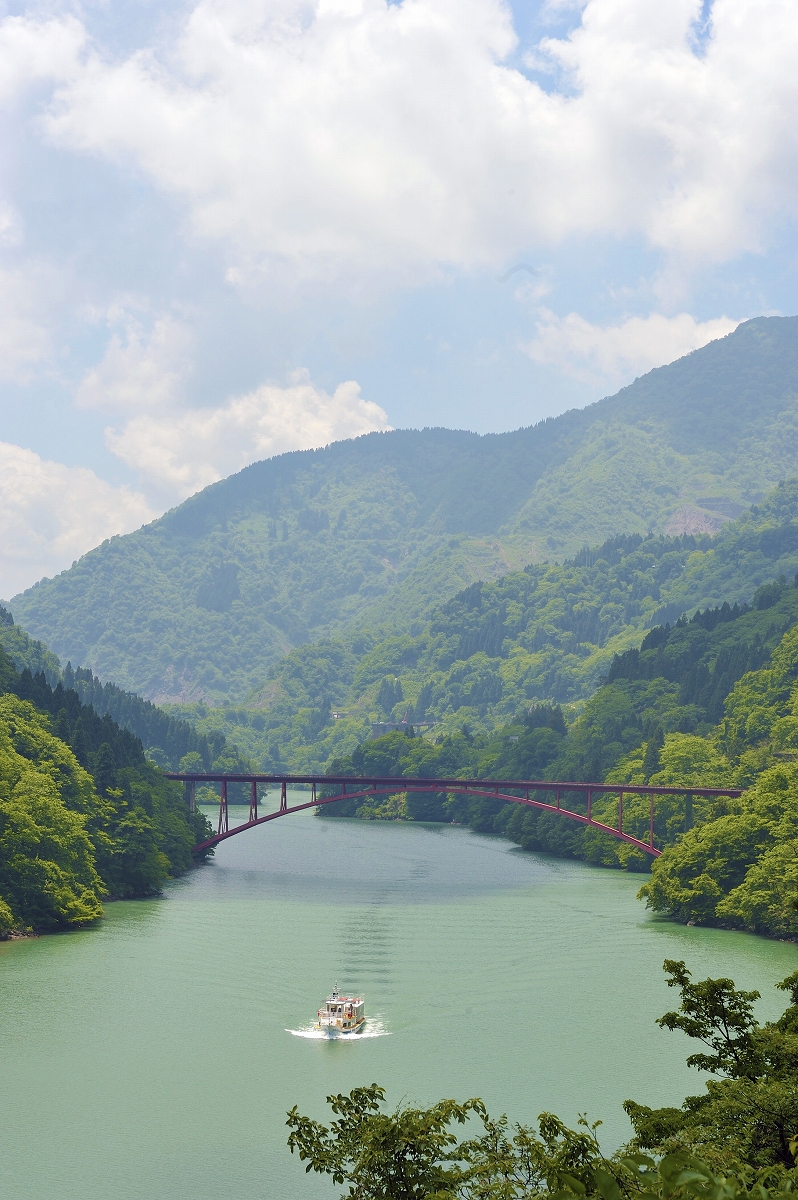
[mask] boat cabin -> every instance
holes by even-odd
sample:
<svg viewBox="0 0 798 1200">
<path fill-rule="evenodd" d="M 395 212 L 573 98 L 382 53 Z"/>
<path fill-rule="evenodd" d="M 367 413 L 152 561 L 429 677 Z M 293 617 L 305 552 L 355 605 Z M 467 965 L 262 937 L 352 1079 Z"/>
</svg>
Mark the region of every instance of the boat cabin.
<svg viewBox="0 0 798 1200">
<path fill-rule="evenodd" d="M 318 1028 L 331 1031 L 350 1032 L 354 1031 L 361 1027 L 365 1022 L 363 997 L 348 997 L 340 995 L 336 986 L 326 1001 L 325 1006 L 318 1011 Z"/>
</svg>

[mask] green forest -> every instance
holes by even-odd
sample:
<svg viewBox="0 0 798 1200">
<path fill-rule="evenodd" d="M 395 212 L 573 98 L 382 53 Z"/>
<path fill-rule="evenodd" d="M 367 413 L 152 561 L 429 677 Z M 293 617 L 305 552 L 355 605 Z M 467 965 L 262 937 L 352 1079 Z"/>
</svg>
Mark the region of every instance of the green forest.
<svg viewBox="0 0 798 1200">
<path fill-rule="evenodd" d="M 585 548 L 566 562 L 529 566 L 495 581 L 474 584 L 440 605 L 415 633 L 362 631 L 342 638 L 328 638 L 296 648 L 267 672 L 265 682 L 239 706 L 183 705 L 169 709 L 209 737 L 222 734 L 261 770 L 323 771 L 331 760 L 349 754 L 371 734 L 372 721 L 434 721 L 437 735 L 454 736 L 464 725 L 477 735 L 499 730 L 532 704 L 552 700 L 563 705 L 570 724 L 611 667 L 615 655 L 638 646 L 645 630 L 699 608 L 746 605 L 760 586 L 783 575 L 791 579 L 798 570 L 798 481 L 779 485 L 762 503 L 727 525 L 714 537 L 616 536 L 594 550 Z M 759 627 L 761 659 L 746 659 L 746 669 L 760 665 L 778 637 L 798 619 L 791 593 L 767 618 L 745 618 Z"/>
<path fill-rule="evenodd" d="M 138 532 L 105 542 L 54 579 L 44 580 L 12 600 L 11 611 L 28 632 L 58 655 L 153 701 L 240 705 L 262 687 L 268 671 L 293 648 L 325 638 L 342 639 L 357 652 L 358 637 L 418 636 L 442 603 L 477 581 L 491 581 L 526 566 L 575 558 L 585 545 L 597 547 L 618 534 L 668 536 L 709 534 L 764 499 L 778 482 L 794 473 L 798 442 L 798 318 L 771 317 L 745 322 L 733 333 L 639 379 L 613 397 L 511 433 L 484 435 L 441 429 L 381 433 L 260 462 L 207 488 Z M 683 594 L 671 574 L 672 602 L 683 610 L 695 605 L 747 599 L 761 580 L 741 580 L 746 593 L 738 593 L 732 568 L 720 594 Z M 616 597 L 597 622 L 603 633 L 617 624 Z"/>
<path fill-rule="evenodd" d="M 650 1108 L 630 1100 L 623 1104 L 635 1130 L 631 1141 L 608 1157 L 600 1150 L 600 1122 L 581 1117 L 576 1131 L 548 1112 L 540 1115 L 536 1125 L 510 1124 L 505 1116 L 492 1117 L 479 1097 L 460 1102 L 444 1099 L 426 1110 L 403 1105 L 385 1112 L 385 1089 L 375 1084 L 326 1098 L 335 1119 L 327 1126 L 300 1113 L 296 1105 L 287 1113 L 288 1145 L 305 1169 L 349 1186 L 348 1195 L 363 1200 L 401 1197 L 405 1200 L 586 1200 L 741 1200 L 796 1196 L 798 1181 L 798 971 L 776 985 L 791 1000 L 780 1019 L 761 1025 L 753 1012 L 759 992 L 738 990 L 727 978 L 693 981 L 683 961 L 665 960 L 668 985 L 679 990 L 680 1004 L 656 1022 L 664 1030 L 683 1032 L 699 1046 L 686 1063 L 711 1074 L 702 1094 L 687 1097 L 681 1107 Z"/>
<path fill-rule="evenodd" d="M 18 671 L 27 671 L 33 676 L 42 674 L 51 686 L 61 683 L 66 690 L 75 692 L 84 706 L 89 704 L 98 716 L 108 716 L 141 741 L 147 760 L 166 770 L 191 769 L 208 770 L 212 768 L 235 770 L 247 766 L 234 749 L 227 746 L 224 734 L 217 729 L 206 734 L 197 731 L 194 726 L 137 695 L 123 690 L 112 683 L 104 683 L 87 668 L 73 669 L 70 661 L 62 668 L 60 661 L 43 643 L 30 637 L 14 620 L 10 612 L 0 605 L 0 645 Z"/>
<path fill-rule="evenodd" d="M 101 916 L 103 900 L 157 895 L 166 879 L 185 873 L 193 864 L 192 849 L 211 829 L 201 813 L 189 814 L 180 785 L 169 781 L 145 757 L 141 741 L 106 715 L 100 716 L 59 680 L 53 688 L 42 672 L 18 671 L 0 646 L 0 938 L 16 932 L 48 932 L 79 927 Z"/>
<path fill-rule="evenodd" d="M 713 924 L 783 937 L 798 935 L 798 582 L 782 579 L 758 588 L 750 606 L 720 606 L 651 630 L 639 646 L 614 656 L 605 681 L 569 725 L 559 704 L 532 704 L 519 720 L 485 734 L 467 728 L 438 737 L 414 737 L 399 731 L 366 741 L 329 765 L 330 774 L 594 780 L 676 786 L 742 787 L 741 798 L 687 801 L 683 795 L 657 798 L 654 839 L 664 849 L 641 893 L 651 908 L 686 922 Z M 476 830 L 508 837 L 525 848 L 638 871 L 649 870 L 648 856 L 627 843 L 553 815 L 502 802 L 444 793 L 399 794 L 381 803 L 346 800 L 324 807 L 322 815 L 459 822 Z M 626 796 L 623 829 L 644 840 L 648 827 L 648 799 Z M 600 822 L 617 823 L 617 797 L 595 798 L 592 813 Z M 571 798 L 569 804 L 584 812 L 583 800 Z"/>
</svg>

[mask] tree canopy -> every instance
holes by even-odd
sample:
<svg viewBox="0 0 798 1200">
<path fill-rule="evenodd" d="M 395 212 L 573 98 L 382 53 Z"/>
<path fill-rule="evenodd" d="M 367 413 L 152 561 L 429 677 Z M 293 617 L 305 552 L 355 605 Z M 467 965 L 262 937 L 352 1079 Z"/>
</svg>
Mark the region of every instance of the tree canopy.
<svg viewBox="0 0 798 1200">
<path fill-rule="evenodd" d="M 158 894 L 167 878 L 185 872 L 192 864 L 192 847 L 211 832 L 205 817 L 187 811 L 181 787 L 165 779 L 159 770 L 145 759 L 140 742 L 105 715 L 101 718 L 60 682 L 53 689 L 42 674 L 17 673 L 0 647 L 0 937 L 17 930 L 46 931 L 79 926 L 100 916 L 103 897 L 123 898 Z"/>
</svg>

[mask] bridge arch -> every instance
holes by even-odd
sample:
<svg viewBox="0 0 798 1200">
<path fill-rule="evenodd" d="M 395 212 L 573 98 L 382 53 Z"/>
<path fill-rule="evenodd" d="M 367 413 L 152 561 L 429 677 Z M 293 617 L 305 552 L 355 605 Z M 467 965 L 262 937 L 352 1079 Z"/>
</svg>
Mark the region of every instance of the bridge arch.
<svg viewBox="0 0 798 1200">
<path fill-rule="evenodd" d="M 374 797 L 400 793 L 450 793 L 477 796 L 517 804 L 555 814 L 593 828 L 632 845 L 655 859 L 662 853 L 654 844 L 655 797 L 669 795 L 720 797 L 738 797 L 742 792 L 738 789 L 597 783 L 567 781 L 397 778 L 383 777 L 279 776 L 212 773 L 167 773 L 168 778 L 184 782 L 191 808 L 197 783 L 220 783 L 219 818 L 216 834 L 193 848 L 193 853 L 201 853 L 238 834 L 286 815 L 342 800 Z M 623 801 L 625 795 L 644 795 L 650 798 L 649 840 L 644 841 L 623 830 Z M 248 821 L 230 827 L 227 791 L 229 783 L 250 785 L 250 808 Z M 593 796 L 608 794 L 618 795 L 618 820 L 614 827 L 592 817 Z M 258 785 L 280 788 L 280 806 L 266 815 L 259 815 Z M 312 798 L 300 804 L 288 805 L 288 787 L 310 786 Z M 562 804 L 562 798 L 574 793 L 586 797 L 586 812 L 575 811 Z M 341 788 L 334 795 L 318 795 L 319 789 Z M 554 802 L 537 797 L 547 793 Z"/>
</svg>

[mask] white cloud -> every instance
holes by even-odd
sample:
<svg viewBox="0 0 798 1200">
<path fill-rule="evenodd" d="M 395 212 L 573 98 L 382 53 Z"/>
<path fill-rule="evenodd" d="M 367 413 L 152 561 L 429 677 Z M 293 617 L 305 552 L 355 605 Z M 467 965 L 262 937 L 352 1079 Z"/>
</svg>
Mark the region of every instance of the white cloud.
<svg viewBox="0 0 798 1200">
<path fill-rule="evenodd" d="M 335 0 L 282 0 L 265 6 L 249 0 L 200 0 L 187 17 L 177 43 L 118 60 L 92 52 L 79 70 L 67 69 L 46 127 L 57 144 L 90 152 L 138 170 L 185 205 L 194 233 L 224 245 L 231 281 L 262 274 L 284 282 L 359 279 L 417 283 L 443 270 L 494 267 L 522 247 L 597 233 L 641 237 L 689 267 L 762 249 L 774 224 L 796 214 L 798 71 L 798 26 L 793 5 L 781 0 L 714 0 L 710 38 L 698 54 L 694 40 L 701 0 L 588 0 L 577 28 L 565 38 L 544 40 L 538 48 L 566 78 L 564 90 L 547 92 L 505 63 L 516 42 L 508 8 L 499 0 Z"/>
<path fill-rule="evenodd" d="M 124 331 L 112 334 L 101 362 L 86 372 L 76 391 L 76 404 L 114 415 L 114 425 L 105 429 L 107 447 L 141 477 L 149 494 L 164 504 L 179 500 L 256 460 L 292 450 L 323 446 L 330 442 L 388 428 L 386 412 L 376 404 L 362 398 L 356 382 L 341 383 L 332 396 L 313 385 L 306 370 L 294 373 L 289 387 L 265 385 L 215 406 L 190 407 L 185 391 L 193 369 L 194 334 L 190 326 L 167 314 L 155 318 L 147 332 L 126 306 L 115 306 L 105 316 Z"/>
<path fill-rule="evenodd" d="M 7 598 L 30 586 L 44 575 L 52 575 L 68 567 L 77 558 L 108 537 L 130 531 L 155 517 L 142 496 L 125 487 L 115 487 L 100 479 L 91 470 L 44 460 L 30 450 L 0 441 L 0 594 Z"/>
<path fill-rule="evenodd" d="M 386 413 L 375 403 L 362 399 L 357 382 L 341 383 L 332 396 L 313 386 L 302 373 L 293 385 L 285 388 L 266 385 L 215 408 L 139 413 L 119 430 L 109 429 L 105 435 L 110 450 L 153 483 L 160 492 L 183 498 L 256 460 L 289 451 L 323 446 L 330 442 L 388 428 Z"/>
<path fill-rule="evenodd" d="M 78 70 L 81 52 L 86 39 L 85 31 L 77 19 L 70 16 L 42 21 L 21 16 L 9 16 L 0 22 L 0 104 L 8 106 L 18 100 L 21 94 L 41 82 L 67 79 Z"/>
<path fill-rule="evenodd" d="M 61 290 L 61 282 L 54 271 L 39 263 L 29 263 L 22 267 L 7 269 L 0 268 L 0 381 L 27 381 L 36 367 L 51 351 L 50 317 L 55 294 Z"/>
<path fill-rule="evenodd" d="M 670 318 L 656 312 L 645 318 L 632 317 L 614 326 L 593 325 L 575 312 L 561 318 L 546 310 L 541 310 L 535 337 L 524 349 L 535 362 L 555 367 L 584 383 L 615 388 L 635 376 L 672 361 L 733 331 L 739 322 L 724 317 L 699 323 L 687 312 Z"/>
<path fill-rule="evenodd" d="M 156 320 L 147 337 L 138 322 L 126 316 L 124 337 L 116 332 L 112 334 L 102 361 L 84 375 L 76 394 L 76 401 L 80 407 L 119 411 L 125 414 L 172 405 L 181 398 L 182 386 L 192 369 L 193 333 L 186 324 L 166 315 Z"/>
</svg>

